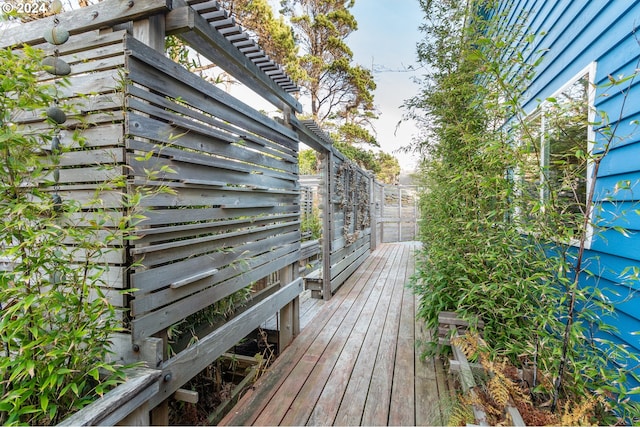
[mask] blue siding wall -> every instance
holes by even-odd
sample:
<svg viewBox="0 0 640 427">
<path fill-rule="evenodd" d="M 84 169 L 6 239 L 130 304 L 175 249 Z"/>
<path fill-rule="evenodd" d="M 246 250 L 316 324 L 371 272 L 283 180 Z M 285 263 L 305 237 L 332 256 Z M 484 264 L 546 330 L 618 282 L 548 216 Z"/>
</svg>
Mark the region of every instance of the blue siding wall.
<svg viewBox="0 0 640 427">
<path fill-rule="evenodd" d="M 529 33 L 546 34 L 536 38 L 528 57 L 531 62 L 542 54 L 544 58 L 526 94 L 525 111 L 532 112 L 541 100 L 550 96 L 592 62 L 596 61 L 596 110 L 607 112 L 611 123 L 620 119 L 613 148 L 603 160 L 597 177 L 595 197 L 597 203 L 594 221 L 599 225 L 592 240 L 587 262 L 593 276 L 583 278 L 582 286 L 598 287 L 603 296 L 616 302 L 616 313 L 604 316 L 618 331 L 610 339 L 628 344 L 640 354 L 640 295 L 640 282 L 629 280 L 629 267 L 640 268 L 640 128 L 632 121 L 640 119 L 640 76 L 629 87 L 629 83 L 614 87 L 604 87 L 611 77 L 629 76 L 637 71 L 640 54 L 640 34 L 634 34 L 635 27 L 640 25 L 640 1 L 618 0 L 554 0 L 502 1 L 500 10 L 505 11 L 507 4 L 511 6 L 510 15 L 500 19 L 504 30 L 514 25 L 519 17 L 524 16 Z M 603 136 L 597 136 L 596 151 L 602 148 Z M 628 232 L 615 231 L 613 227 L 624 227 Z M 625 100 L 622 89 L 630 91 Z"/>
</svg>

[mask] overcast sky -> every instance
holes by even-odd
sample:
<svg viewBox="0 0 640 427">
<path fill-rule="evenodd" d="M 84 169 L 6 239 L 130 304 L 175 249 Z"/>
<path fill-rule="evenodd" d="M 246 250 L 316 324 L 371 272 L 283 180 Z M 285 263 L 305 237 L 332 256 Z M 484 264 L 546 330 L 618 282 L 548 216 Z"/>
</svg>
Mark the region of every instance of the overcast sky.
<svg viewBox="0 0 640 427">
<path fill-rule="evenodd" d="M 398 157 L 403 171 L 410 171 L 416 163 L 414 156 L 402 155 L 392 152 L 401 146 L 406 145 L 417 132 L 411 123 L 403 123 L 396 131 L 396 124 L 400 121 L 403 112 L 401 106 L 404 100 L 413 96 L 419 90 L 418 85 L 412 82 L 412 76 L 419 75 L 420 72 L 407 72 L 409 66 L 415 66 L 416 46 L 422 35 L 418 30 L 423 15 L 417 0 L 356 0 L 352 13 L 358 22 L 358 30 L 349 36 L 348 43 L 354 53 L 355 62 L 367 68 L 373 68 L 377 87 L 375 94 L 375 102 L 381 113 L 380 117 L 375 125 L 378 139 L 383 150 L 391 153 Z"/>
<path fill-rule="evenodd" d="M 411 66 L 415 67 L 416 45 L 421 38 L 421 34 L 418 30 L 423 16 L 418 0 L 356 0 L 355 5 L 351 10 L 358 23 L 358 30 L 352 33 L 346 41 L 354 52 L 354 62 L 364 67 L 374 70 L 374 76 L 377 86 L 374 101 L 380 113 L 380 117 L 375 124 L 377 138 L 382 150 L 398 158 L 403 172 L 412 172 L 418 162 L 414 155 L 401 154 L 394 151 L 408 144 L 417 131 L 412 123 L 404 122 L 397 129 L 397 124 L 401 120 L 403 112 L 401 106 L 405 100 L 414 96 L 420 87 L 411 80 L 413 76 L 420 75 L 420 71 L 411 71 Z M 279 10 L 279 0 L 269 0 L 275 12 Z"/>
</svg>

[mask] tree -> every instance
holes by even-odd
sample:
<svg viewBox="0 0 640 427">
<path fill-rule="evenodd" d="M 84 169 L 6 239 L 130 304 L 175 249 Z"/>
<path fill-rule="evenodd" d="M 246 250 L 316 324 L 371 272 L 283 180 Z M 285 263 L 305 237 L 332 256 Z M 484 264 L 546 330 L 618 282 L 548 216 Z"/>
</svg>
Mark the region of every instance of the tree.
<svg viewBox="0 0 640 427">
<path fill-rule="evenodd" d="M 282 13 L 290 19 L 297 42 L 304 52 L 299 58 L 300 67 L 305 70 L 307 78 L 299 84 L 307 90 L 311 100 L 311 114 L 317 122 L 324 125 L 329 124 L 340 135 L 339 139 L 349 143 L 364 143 L 378 146 L 376 140 L 370 131 L 372 119 L 376 117 L 373 101 L 373 92 L 376 87 L 371 71 L 361 66 L 352 64 L 353 53 L 346 42 L 347 36 L 357 29 L 357 22 L 349 10 L 354 4 L 354 0 L 347 1 L 341 0 L 281 0 Z"/>
<path fill-rule="evenodd" d="M 273 61 L 282 65 L 289 76 L 295 81 L 303 81 L 306 77 L 306 73 L 300 66 L 298 59 L 298 50 L 292 29 L 282 17 L 275 17 L 272 9 L 267 0 L 219 0 L 220 5 L 234 16 L 240 22 L 244 29 L 252 34 L 258 44 Z"/>
<path fill-rule="evenodd" d="M 376 173 L 376 177 L 378 180 L 387 184 L 396 184 L 400 173 L 400 165 L 398 159 L 391 155 L 387 153 L 383 152 L 378 152 L 376 155 L 376 162 L 380 170 Z"/>
<path fill-rule="evenodd" d="M 305 175 L 313 175 L 318 173 L 319 165 L 315 151 L 311 149 L 306 149 L 300 151 L 298 159 L 299 159 L 299 170 L 300 174 Z"/>
</svg>

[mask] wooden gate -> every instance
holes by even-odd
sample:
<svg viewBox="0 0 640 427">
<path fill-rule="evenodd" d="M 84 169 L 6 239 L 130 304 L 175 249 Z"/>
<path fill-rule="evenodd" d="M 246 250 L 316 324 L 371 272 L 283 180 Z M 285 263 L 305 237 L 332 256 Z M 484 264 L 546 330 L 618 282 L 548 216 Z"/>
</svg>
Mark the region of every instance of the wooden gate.
<svg viewBox="0 0 640 427">
<path fill-rule="evenodd" d="M 378 220 L 378 226 L 380 237 L 380 241 L 384 243 L 393 242 L 412 241 L 417 239 L 419 214 L 418 203 L 418 194 L 417 187 L 412 185 L 386 185 L 378 187 L 377 191 L 376 202 L 380 204 L 381 214 Z"/>
</svg>

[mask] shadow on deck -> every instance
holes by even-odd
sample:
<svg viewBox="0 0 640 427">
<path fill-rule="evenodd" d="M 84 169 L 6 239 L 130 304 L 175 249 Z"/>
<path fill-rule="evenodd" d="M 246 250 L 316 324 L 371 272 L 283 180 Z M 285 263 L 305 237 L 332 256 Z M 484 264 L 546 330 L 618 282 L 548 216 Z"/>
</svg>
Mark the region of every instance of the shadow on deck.
<svg viewBox="0 0 640 427">
<path fill-rule="evenodd" d="M 369 257 L 315 316 L 301 333 L 222 421 L 221 425 L 443 425 L 442 402 L 449 400 L 448 379 L 441 362 L 433 359 L 421 360 L 419 347 L 416 343 L 428 337 L 421 323 L 415 321 L 416 302 L 411 290 L 405 286 L 414 270 L 414 251 L 418 246 L 417 242 L 383 244 Z"/>
</svg>

